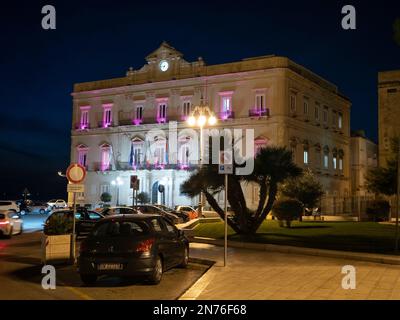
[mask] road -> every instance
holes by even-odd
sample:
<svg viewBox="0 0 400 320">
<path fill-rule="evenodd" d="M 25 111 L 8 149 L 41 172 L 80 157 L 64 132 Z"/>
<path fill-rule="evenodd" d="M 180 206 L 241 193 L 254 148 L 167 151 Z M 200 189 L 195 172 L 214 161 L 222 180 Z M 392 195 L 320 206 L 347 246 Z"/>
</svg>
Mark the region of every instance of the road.
<svg viewBox="0 0 400 320">
<path fill-rule="evenodd" d="M 155 286 L 136 280 L 122 280 L 118 278 L 106 277 L 100 278 L 94 287 L 84 287 L 81 282 L 74 266 L 58 266 L 56 275 L 57 285 L 56 290 L 44 290 L 41 285 L 42 277 L 40 260 L 41 232 L 37 231 L 41 226 L 46 216 L 36 215 L 25 215 L 24 220 L 25 230 L 24 234 L 15 236 L 11 239 L 0 239 L 0 300 L 9 299 L 37 300 L 44 299 L 66 299 L 71 300 L 108 299 L 133 299 L 137 300 L 146 299 L 177 299 L 196 281 L 201 277 L 208 267 L 201 264 L 190 263 L 187 269 L 173 269 L 166 272 L 160 284 Z"/>
</svg>

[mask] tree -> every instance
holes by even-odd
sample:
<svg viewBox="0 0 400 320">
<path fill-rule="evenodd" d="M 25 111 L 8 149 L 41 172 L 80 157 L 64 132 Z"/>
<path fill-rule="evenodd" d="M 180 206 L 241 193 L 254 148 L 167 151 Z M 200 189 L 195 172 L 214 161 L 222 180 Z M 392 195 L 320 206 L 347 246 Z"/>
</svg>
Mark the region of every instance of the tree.
<svg viewBox="0 0 400 320">
<path fill-rule="evenodd" d="M 150 198 L 148 193 L 144 192 L 140 192 L 137 196 L 137 201 L 142 204 L 145 204 L 150 202 Z"/>
<path fill-rule="evenodd" d="M 389 196 L 395 195 L 397 192 L 398 163 L 398 154 L 400 139 L 398 138 L 393 138 L 391 142 L 391 153 L 386 162 L 386 167 L 380 166 L 372 169 L 368 171 L 366 178 L 366 186 L 368 190 L 375 193 L 384 195 Z"/>
<path fill-rule="evenodd" d="M 101 201 L 106 203 L 111 202 L 112 198 L 111 194 L 107 192 L 105 192 L 101 194 L 100 199 Z"/>
<path fill-rule="evenodd" d="M 324 193 L 323 187 L 319 181 L 315 177 L 311 170 L 307 168 L 300 177 L 288 179 L 285 183 L 280 186 L 280 193 L 284 196 L 301 201 L 304 210 L 306 208 L 311 209 L 315 208 L 320 200 Z"/>
<path fill-rule="evenodd" d="M 292 153 L 286 149 L 281 147 L 268 147 L 260 149 L 254 160 L 254 169 L 252 175 L 241 176 L 233 174 L 228 176 L 228 201 L 234 214 L 228 218 L 228 224 L 237 234 L 254 234 L 258 229 L 270 211 L 276 198 L 278 190 L 278 184 L 282 182 L 288 178 L 300 175 L 302 171 L 292 160 Z M 181 192 L 190 197 L 194 197 L 203 192 L 208 202 L 221 218 L 224 218 L 224 212 L 214 197 L 218 193 L 224 189 L 224 176 L 218 173 L 218 165 L 204 165 L 202 169 L 191 175 L 181 186 Z M 259 201 L 257 209 L 253 211 L 248 208 L 243 191 L 242 184 L 255 183 L 259 185 Z"/>
</svg>

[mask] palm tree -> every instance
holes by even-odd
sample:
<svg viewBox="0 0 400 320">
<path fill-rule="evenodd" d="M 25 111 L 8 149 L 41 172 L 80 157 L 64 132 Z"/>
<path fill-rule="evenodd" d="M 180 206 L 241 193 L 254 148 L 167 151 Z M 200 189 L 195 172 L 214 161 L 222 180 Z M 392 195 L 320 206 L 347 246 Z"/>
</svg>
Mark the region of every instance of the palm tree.
<svg viewBox="0 0 400 320">
<path fill-rule="evenodd" d="M 254 169 L 252 174 L 247 176 L 229 175 L 228 180 L 229 187 L 228 194 L 228 201 L 234 213 L 228 220 L 229 225 L 237 234 L 254 234 L 258 229 L 272 208 L 274 202 L 278 191 L 278 184 L 289 178 L 299 176 L 303 171 L 292 161 L 292 153 L 285 148 L 279 147 L 267 147 L 261 149 L 257 154 L 254 160 Z M 218 193 L 222 191 L 224 187 L 224 176 L 218 174 L 218 165 L 207 165 L 193 175 L 181 185 L 181 192 L 191 197 L 196 196 L 203 192 L 208 202 L 221 218 L 224 218 L 224 212 L 214 197 Z M 246 200 L 243 192 L 242 185 L 247 183 L 257 183 L 259 186 L 259 201 L 257 209 L 254 212 L 247 207 Z"/>
</svg>

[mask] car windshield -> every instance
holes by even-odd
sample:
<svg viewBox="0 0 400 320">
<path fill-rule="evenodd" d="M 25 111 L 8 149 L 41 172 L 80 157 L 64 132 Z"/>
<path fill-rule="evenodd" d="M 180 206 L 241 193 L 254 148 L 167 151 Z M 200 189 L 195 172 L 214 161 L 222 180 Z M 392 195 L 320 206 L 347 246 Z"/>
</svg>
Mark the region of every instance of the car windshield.
<svg viewBox="0 0 400 320">
<path fill-rule="evenodd" d="M 145 222 L 141 221 L 108 221 L 103 223 L 98 224 L 93 230 L 91 234 L 92 237 L 107 237 L 126 236 L 130 236 L 143 235 L 149 233 L 149 227 Z"/>
<path fill-rule="evenodd" d="M 53 199 L 49 201 L 51 203 L 56 202 L 56 199 Z"/>
</svg>

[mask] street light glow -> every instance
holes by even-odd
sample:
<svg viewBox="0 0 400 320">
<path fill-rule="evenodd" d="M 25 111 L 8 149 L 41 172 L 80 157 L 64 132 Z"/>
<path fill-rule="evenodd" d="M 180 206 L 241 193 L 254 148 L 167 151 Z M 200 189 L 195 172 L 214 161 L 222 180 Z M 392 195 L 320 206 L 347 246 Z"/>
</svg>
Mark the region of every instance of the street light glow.
<svg viewBox="0 0 400 320">
<path fill-rule="evenodd" d="M 215 116 L 211 116 L 208 120 L 208 124 L 212 126 L 216 124 L 217 120 Z"/>
<path fill-rule="evenodd" d="M 196 123 L 196 118 L 194 116 L 190 116 L 187 121 L 189 125 L 190 126 L 194 126 Z"/>
<path fill-rule="evenodd" d="M 198 124 L 201 128 L 202 127 L 206 124 L 207 120 L 206 116 L 202 115 L 198 118 Z"/>
</svg>

